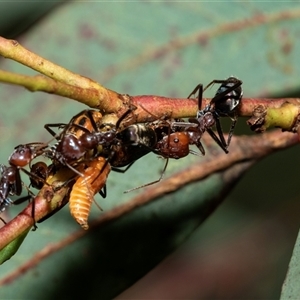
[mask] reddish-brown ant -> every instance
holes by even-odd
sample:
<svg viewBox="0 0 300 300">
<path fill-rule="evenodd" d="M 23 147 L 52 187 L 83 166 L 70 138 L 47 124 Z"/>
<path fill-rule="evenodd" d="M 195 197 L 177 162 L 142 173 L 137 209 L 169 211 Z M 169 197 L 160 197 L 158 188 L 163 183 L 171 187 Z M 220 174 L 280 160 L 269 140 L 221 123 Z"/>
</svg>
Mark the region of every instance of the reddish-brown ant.
<svg viewBox="0 0 300 300">
<path fill-rule="evenodd" d="M 188 97 L 189 98 L 198 91 L 198 110 L 196 118 L 190 118 L 188 123 L 181 120 L 167 120 L 168 126 L 162 121 L 150 123 L 144 126 L 150 126 L 155 130 L 157 138 L 157 142 L 152 150 L 155 153 L 167 158 L 165 166 L 159 179 L 155 181 L 139 187 L 144 187 L 158 182 L 162 179 L 168 163 L 168 158 L 181 158 L 191 153 L 196 153 L 189 149 L 189 145 L 196 145 L 204 156 L 205 151 L 201 141 L 202 136 L 206 130 L 211 136 L 224 151 L 225 153 L 229 153 L 227 149 L 230 143 L 234 128 L 236 124 L 237 120 L 236 110 L 242 98 L 243 92 L 241 86 L 243 82 L 233 76 L 225 80 L 214 80 L 203 89 L 203 85 L 199 84 Z M 220 83 L 221 85 L 209 104 L 203 109 L 201 109 L 203 92 L 210 86 L 216 83 Z M 232 122 L 227 141 L 225 141 L 219 118 L 222 116 L 227 116 L 231 118 Z M 218 135 L 215 134 L 211 128 L 216 125 Z M 161 128 L 168 128 L 167 131 L 163 129 Z M 135 188 L 128 191 L 137 189 Z M 160 133 L 158 130 L 162 130 Z"/>
<path fill-rule="evenodd" d="M 1 174 L 0 185 L 0 211 L 4 210 L 6 206 L 10 205 L 13 201 L 9 198 L 9 195 L 15 195 L 19 196 L 22 191 L 22 183 L 20 174 L 20 170 L 21 170 L 31 177 L 35 177 L 36 181 L 40 179 L 35 175 L 23 168 L 30 164 L 33 159 L 38 156 L 43 154 L 44 150 L 47 146 L 47 144 L 41 143 L 29 143 L 31 144 L 20 145 L 16 147 L 10 156 L 8 161 L 10 165 L 9 167 L 2 165 L 0 169 Z"/>
<path fill-rule="evenodd" d="M 91 146 L 88 139 L 85 138 L 91 134 L 98 129 L 96 123 L 102 118 L 102 114 L 98 111 L 94 110 L 84 110 L 72 118 L 68 124 L 59 123 L 53 124 L 46 124 L 45 129 L 52 135 L 57 138 L 58 142 L 45 154 L 57 165 L 68 166 L 72 170 L 78 175 L 82 175 L 77 171 L 75 167 L 81 160 L 85 158 L 89 150 L 93 150 L 94 145 Z M 58 136 L 51 128 L 53 127 L 64 128 L 62 132 Z"/>
<path fill-rule="evenodd" d="M 156 121 L 144 124 L 135 124 L 140 126 L 140 131 L 143 130 L 145 136 L 150 135 L 151 137 L 152 143 L 140 143 L 140 147 L 143 146 L 145 154 L 152 152 L 157 154 L 166 158 L 166 162 L 159 179 L 136 188 L 125 191 L 127 192 L 159 182 L 163 177 L 166 169 L 168 165 L 169 158 L 178 159 L 186 156 L 190 153 L 196 154 L 195 152 L 189 149 L 190 140 L 187 132 L 174 131 L 179 129 L 179 123 L 184 125 L 187 123 L 180 120 L 166 119 L 161 119 Z M 133 150 L 133 144 L 127 149 Z M 189 124 L 188 126 L 192 127 L 194 126 Z"/>
<path fill-rule="evenodd" d="M 9 167 L 2 165 L 0 167 L 1 176 L 0 183 L 0 212 L 5 210 L 7 206 L 14 204 L 18 204 L 33 197 L 33 193 L 25 186 L 28 192 L 28 196 L 26 196 L 14 201 L 8 197 L 14 195 L 19 196 L 22 192 L 22 188 L 23 184 L 21 180 L 20 171 L 21 170 L 27 174 L 33 181 L 33 177 L 36 182 L 41 182 L 45 181 L 36 174 L 23 168 L 28 165 L 29 165 L 34 158 L 43 154 L 45 149 L 48 145 L 44 143 L 28 143 L 30 144 L 20 145 L 16 147 L 10 156 L 8 161 L 10 165 Z M 33 207 L 32 215 L 34 220 L 34 204 Z M 36 229 L 35 221 L 34 223 L 34 229 Z"/>
</svg>

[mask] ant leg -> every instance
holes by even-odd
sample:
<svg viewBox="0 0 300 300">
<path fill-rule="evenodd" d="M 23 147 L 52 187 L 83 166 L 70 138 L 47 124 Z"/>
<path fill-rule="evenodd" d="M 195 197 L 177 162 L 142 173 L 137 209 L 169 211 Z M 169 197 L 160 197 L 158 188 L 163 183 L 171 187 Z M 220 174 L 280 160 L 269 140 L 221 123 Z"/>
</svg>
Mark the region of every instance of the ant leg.
<svg viewBox="0 0 300 300">
<path fill-rule="evenodd" d="M 237 122 L 237 117 L 235 113 L 233 118 L 231 118 L 232 122 L 230 129 L 228 133 L 227 147 L 228 147 L 231 141 L 232 135 L 233 137 L 233 132 Z"/>
<path fill-rule="evenodd" d="M 228 143 L 226 143 L 224 136 L 224 135 L 221 125 L 220 121 L 218 117 L 216 117 L 215 120 L 216 127 L 218 135 L 219 135 L 219 139 L 225 148 L 227 149 L 228 145 Z"/>
<path fill-rule="evenodd" d="M 37 230 L 38 226 L 37 228 L 35 217 L 35 200 L 33 197 L 32 202 L 32 209 L 31 213 L 33 221 L 33 226 L 32 231 L 33 231 Z"/>
<path fill-rule="evenodd" d="M 49 185 L 44 178 L 42 178 L 35 174 L 23 168 L 20 169 L 24 172 L 24 173 L 30 177 L 35 179 L 36 181 L 41 182 L 44 184 Z"/>
<path fill-rule="evenodd" d="M 127 165 L 125 169 L 120 169 L 116 167 L 112 167 L 112 170 L 119 173 L 124 173 L 132 166 L 135 161 L 131 162 L 128 166 Z"/>
<path fill-rule="evenodd" d="M 22 203 L 27 200 L 31 200 L 29 199 L 33 197 L 31 195 L 27 195 L 27 196 L 22 197 L 12 202 L 12 204 L 17 205 L 21 204 Z"/>
<path fill-rule="evenodd" d="M 41 223 L 48 219 L 49 218 L 63 208 L 68 202 L 68 197 L 64 197 L 62 202 L 61 202 L 59 207 L 55 208 L 52 212 L 48 214 L 39 220 L 38 219 L 37 223 Z"/>
<path fill-rule="evenodd" d="M 116 123 L 115 128 L 117 129 L 119 128 L 121 123 L 127 116 L 128 115 L 134 111 L 132 110 L 134 110 L 138 107 L 132 106 L 134 107 L 129 108 L 118 120 Z"/>
<path fill-rule="evenodd" d="M 234 77 L 229 77 L 229 78 L 221 80 L 218 80 L 216 79 L 212 81 L 204 88 L 203 92 L 209 87 L 215 84 L 219 84 L 234 83 L 236 84 L 235 88 L 230 91 L 232 91 L 233 90 L 242 84 L 242 81 Z"/>
<path fill-rule="evenodd" d="M 128 193 L 135 190 L 148 186 L 149 186 L 156 183 L 160 182 L 163 178 L 164 177 L 167 166 L 168 166 L 169 158 L 166 158 L 166 162 L 160 177 L 159 179 L 149 183 L 142 185 L 138 187 L 137 187 L 124 191 L 124 193 Z"/>
<path fill-rule="evenodd" d="M 29 203 L 31 200 L 32 206 L 31 214 L 33 221 L 33 227 L 32 231 L 34 231 L 38 228 L 36 224 L 35 217 L 35 194 L 31 192 L 31 191 L 23 182 L 23 185 L 26 189 L 28 193 L 28 196 L 23 197 L 23 199 L 24 197 L 23 202 L 26 198 L 29 199 Z"/>
<path fill-rule="evenodd" d="M 98 130 L 97 125 L 92 114 L 90 110 L 87 110 L 87 113 L 90 120 L 93 128 L 96 133 Z"/>
<path fill-rule="evenodd" d="M 202 103 L 202 99 L 203 93 L 206 88 L 203 91 L 203 84 L 199 83 L 201 84 L 198 84 L 195 88 L 190 94 L 187 98 L 189 99 L 191 96 L 196 94 L 198 90 L 198 110 L 201 110 Z"/>
<path fill-rule="evenodd" d="M 45 124 L 44 127 L 51 135 L 57 139 L 58 134 L 53 130 L 51 129 L 52 127 L 61 129 L 62 128 L 63 128 L 68 125 L 64 123 L 52 123 L 50 124 Z"/>
<path fill-rule="evenodd" d="M 35 203 L 34 198 L 35 196 L 29 189 L 25 184 L 24 186 L 27 190 L 28 191 L 28 195 L 20 198 L 12 202 L 14 203 L 11 204 L 18 205 L 22 203 L 27 200 L 29 200 L 29 203 L 32 199 L 32 205 L 31 216 L 33 220 L 33 227 L 32 231 L 34 231 L 38 228 L 36 224 L 35 217 Z"/>
<path fill-rule="evenodd" d="M 242 81 L 238 80 L 238 82 L 236 78 L 235 82 L 234 80 L 235 84 L 233 86 L 229 87 L 222 92 L 218 94 L 214 97 L 212 98 L 211 103 L 214 103 L 221 99 L 229 93 L 236 89 L 237 88 L 242 85 Z M 224 80 L 224 82 L 219 81 L 216 83 L 228 83 L 232 82 L 229 80 L 229 81 L 227 80 Z"/>
<path fill-rule="evenodd" d="M 215 84 L 221 84 L 231 82 L 230 79 L 228 82 L 228 79 L 223 80 L 219 80 L 215 79 L 216 80 L 213 80 L 207 85 L 205 87 L 203 91 L 204 91 L 210 87 L 211 86 Z"/>
<path fill-rule="evenodd" d="M 106 198 L 107 194 L 106 184 L 105 184 L 102 189 L 98 192 L 103 198 Z"/>
<path fill-rule="evenodd" d="M 214 140 L 222 149 L 227 155 L 228 152 L 227 147 L 225 147 L 221 141 L 216 135 L 211 128 L 208 128 L 207 131 Z"/>
<path fill-rule="evenodd" d="M 15 177 L 14 188 L 14 194 L 19 195 L 21 194 L 22 190 L 22 183 L 19 169 L 16 169 Z"/>
<path fill-rule="evenodd" d="M 205 155 L 205 150 L 200 140 L 200 138 L 195 144 L 203 156 Z M 190 153 L 193 153 L 191 151 L 193 150 L 190 150 Z"/>
</svg>

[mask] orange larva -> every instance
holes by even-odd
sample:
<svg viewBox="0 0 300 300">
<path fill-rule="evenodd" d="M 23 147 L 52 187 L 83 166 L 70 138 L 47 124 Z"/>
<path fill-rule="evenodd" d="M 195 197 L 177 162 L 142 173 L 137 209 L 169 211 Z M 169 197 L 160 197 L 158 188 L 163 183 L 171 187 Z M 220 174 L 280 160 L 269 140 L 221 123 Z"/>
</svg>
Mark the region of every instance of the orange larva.
<svg viewBox="0 0 300 300">
<path fill-rule="evenodd" d="M 88 167 L 82 172 L 83 176 L 78 178 L 73 186 L 72 190 L 70 194 L 69 202 L 70 206 L 70 212 L 73 217 L 83 229 L 87 230 L 89 228 L 88 223 L 88 218 L 90 210 L 94 195 L 100 191 L 104 187 L 109 173 L 111 169 L 110 164 L 106 160 L 106 159 L 100 156 L 88 163 Z"/>
</svg>

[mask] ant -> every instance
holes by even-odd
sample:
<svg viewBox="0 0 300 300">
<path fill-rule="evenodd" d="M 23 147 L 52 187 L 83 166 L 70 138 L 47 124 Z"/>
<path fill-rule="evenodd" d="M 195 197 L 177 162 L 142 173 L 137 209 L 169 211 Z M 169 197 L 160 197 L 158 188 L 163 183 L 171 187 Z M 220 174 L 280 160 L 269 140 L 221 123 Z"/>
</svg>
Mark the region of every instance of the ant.
<svg viewBox="0 0 300 300">
<path fill-rule="evenodd" d="M 189 98 L 198 91 L 198 110 L 196 118 L 190 118 L 189 122 L 197 125 L 197 127 L 188 127 L 186 130 L 190 136 L 191 142 L 195 144 L 204 156 L 205 152 L 200 140 L 204 132 L 207 131 L 214 140 L 221 148 L 225 153 L 229 153 L 227 149 L 230 143 L 237 120 L 237 115 L 236 111 L 241 101 L 243 94 L 242 86 L 242 81 L 232 76 L 225 80 L 212 80 L 204 89 L 202 84 L 198 84 L 188 97 Z M 215 95 L 207 106 L 202 109 L 201 110 L 203 93 L 207 88 L 216 83 L 221 85 Z M 222 116 L 226 116 L 231 118 L 232 122 L 229 132 L 227 141 L 225 141 L 219 118 Z M 212 128 L 215 124 L 218 136 L 213 132 Z"/>
<path fill-rule="evenodd" d="M 47 166 L 47 164 L 46 163 L 42 161 L 38 161 L 32 165 L 30 169 L 30 173 L 36 175 L 33 177 L 34 176 L 30 176 L 30 186 L 39 190 L 42 188 L 46 181 L 48 176 L 53 171 L 54 167 L 53 165 Z"/>
<path fill-rule="evenodd" d="M 83 175 L 72 166 L 79 163 L 86 155 L 89 149 L 93 151 L 94 145 L 90 145 L 89 136 L 98 129 L 96 123 L 102 118 L 102 114 L 98 111 L 94 110 L 84 110 L 73 117 L 68 124 L 60 123 L 51 124 L 47 124 L 43 127 L 54 137 L 58 140 L 56 144 L 52 146 L 50 150 L 46 154 L 47 157 L 53 160 L 56 165 L 61 165 L 66 166 L 79 176 Z M 51 128 L 53 127 L 64 128 L 62 132 L 58 136 Z"/>
<path fill-rule="evenodd" d="M 128 109 L 110 129 L 105 131 L 98 125 L 102 117 L 101 112 L 94 110 L 85 110 L 73 117 L 67 125 L 62 123 L 52 124 L 46 124 L 45 127 L 48 132 L 55 137 L 57 137 L 58 142 L 45 154 L 57 164 L 63 165 L 68 167 L 81 177 L 82 175 L 75 167 L 85 160 L 94 158 L 100 155 L 108 157 L 111 159 L 115 153 L 114 148 L 118 151 L 119 147 L 113 147 L 113 145 L 118 145 L 118 143 L 130 144 L 131 145 L 139 142 L 130 140 L 141 136 L 139 125 L 131 125 L 120 131 L 119 128 L 121 123 L 132 110 L 133 109 Z M 120 155 L 120 161 L 116 162 L 117 167 L 123 166 L 135 159 L 126 157 L 125 161 L 123 162 Z M 63 131 L 58 136 L 50 127 L 64 127 Z M 143 142 L 148 143 L 147 138 L 142 137 Z M 140 157 L 138 150 L 136 154 L 136 159 Z M 129 152 L 123 155 L 125 156 L 129 156 Z M 105 123 L 103 127 L 108 126 Z M 124 147 L 124 152 L 127 152 Z"/>
<path fill-rule="evenodd" d="M 142 124 L 138 124 L 143 130 L 145 135 L 152 135 L 152 139 L 147 139 L 152 141 L 152 143 L 146 143 L 140 144 L 140 147 L 143 146 L 146 153 L 152 152 L 165 158 L 166 158 L 166 162 L 161 174 L 160 178 L 154 181 L 132 189 L 125 191 L 125 193 L 144 187 L 154 184 L 161 181 L 165 173 L 170 158 L 177 159 L 187 156 L 189 153 L 196 154 L 194 151 L 189 149 L 190 139 L 187 132 L 182 131 L 177 131 L 179 124 L 184 125 L 188 124 L 189 127 L 195 127 L 194 124 L 187 123 L 181 120 L 166 119 L 164 120 L 158 120 L 151 123 Z M 128 149 L 132 150 L 133 146 Z"/>
<path fill-rule="evenodd" d="M 207 131 L 225 153 L 229 153 L 227 149 L 230 143 L 237 120 L 236 110 L 241 101 L 243 94 L 241 86 L 242 81 L 232 76 L 225 80 L 214 80 L 204 88 L 202 84 L 197 85 L 188 97 L 189 98 L 198 91 L 198 110 L 196 118 L 190 118 L 188 123 L 181 120 L 168 120 L 168 131 L 163 130 L 159 133 L 158 129 L 167 126 L 161 122 L 154 122 L 147 126 L 152 126 L 156 132 L 157 136 L 157 142 L 152 150 L 153 152 L 166 158 L 167 160 L 165 166 L 159 179 L 155 181 L 127 191 L 127 192 L 156 183 L 161 180 L 167 167 L 169 158 L 173 158 L 178 159 L 186 156 L 190 153 L 197 154 L 189 149 L 189 145 L 196 145 L 202 154 L 205 155 L 205 151 L 201 141 L 203 133 Z M 215 95 L 204 109 L 201 110 L 203 93 L 206 89 L 216 83 L 221 84 Z M 219 118 L 222 116 L 227 116 L 231 118 L 232 122 L 229 132 L 227 141 L 225 141 Z M 218 135 L 217 136 L 211 128 L 216 125 Z"/>
<path fill-rule="evenodd" d="M 132 163 L 139 158 L 150 152 L 152 146 L 156 143 L 154 130 L 145 128 L 143 124 L 138 124 L 130 125 L 122 130 L 119 130 L 121 123 L 124 119 L 133 109 L 128 109 L 109 130 L 102 131 L 98 124 L 102 117 L 101 113 L 95 110 L 85 110 L 73 117 L 67 125 L 62 123 L 45 125 L 46 130 L 56 137 L 57 135 L 50 127 L 64 127 L 63 131 L 57 136 L 58 142 L 45 154 L 57 164 L 67 166 L 79 176 L 83 176 L 75 167 L 85 160 L 94 158 L 100 155 L 108 158 L 112 167 L 122 167 Z"/>
<path fill-rule="evenodd" d="M 198 126 L 193 124 L 187 123 L 180 119 L 169 119 L 165 120 L 160 120 L 149 124 L 149 126 L 153 127 L 156 133 L 157 137 L 157 143 L 152 151 L 155 153 L 168 159 L 170 158 L 177 159 L 182 158 L 188 155 L 189 153 L 196 154 L 194 151 L 189 149 L 190 140 L 189 136 L 187 132 L 182 130 L 186 127 L 181 128 L 179 125 L 187 126 L 192 128 Z"/>
<path fill-rule="evenodd" d="M 126 170 L 137 160 L 147 154 L 150 153 L 157 142 L 156 134 L 153 128 L 149 127 L 142 123 L 130 125 L 117 133 L 115 139 L 111 145 L 108 150 L 111 152 L 108 156 L 109 161 L 115 171 L 123 172 L 117 168 L 128 166 L 125 170 Z"/>
<path fill-rule="evenodd" d="M 0 181 L 0 212 L 3 212 L 7 206 L 14 204 L 19 204 L 33 197 L 33 193 L 29 189 L 29 188 L 22 183 L 20 174 L 20 170 L 29 175 L 30 179 L 34 179 L 37 183 L 43 181 L 43 178 L 41 178 L 36 174 L 23 168 L 27 165 L 29 165 L 34 158 L 43 154 L 45 149 L 48 145 L 44 143 L 30 143 L 28 144 L 16 146 L 14 150 L 10 156 L 8 160 L 10 166 L 0 165 L 1 178 Z M 14 201 L 8 197 L 14 195 L 19 196 L 22 192 L 22 188 L 23 184 L 25 186 L 28 192 L 28 196 L 26 196 Z M 34 204 L 32 210 L 32 215 L 34 220 Z M 37 228 L 34 221 L 34 230 Z"/>
<path fill-rule="evenodd" d="M 0 211 L 4 211 L 5 207 L 13 203 L 13 201 L 7 196 L 11 195 L 15 195 L 19 196 L 22 191 L 22 183 L 20 174 L 20 170 L 21 170 L 31 177 L 34 177 L 37 181 L 41 179 L 36 175 L 23 168 L 30 163 L 36 157 L 43 154 L 44 150 L 48 145 L 44 143 L 30 143 L 28 144 L 16 146 L 14 150 L 10 156 L 8 160 L 10 166 L 0 165 L 1 178 L 0 181 Z"/>
<path fill-rule="evenodd" d="M 87 221 L 94 194 L 98 192 L 104 197 L 106 196 L 106 179 L 111 169 L 121 172 L 127 171 L 118 168 L 128 165 L 131 166 L 135 160 L 150 152 L 152 148 L 156 143 L 156 136 L 153 129 L 145 127 L 144 124 L 133 124 L 119 131 L 121 121 L 133 110 L 128 110 L 119 119 L 116 124 L 112 126 L 106 131 L 102 131 L 98 124 L 102 115 L 96 111 L 90 110 L 86 110 L 81 112 L 72 118 L 68 125 L 60 123 L 56 124 L 48 124 L 44 126 L 53 136 L 57 136 L 50 127 L 65 127 L 58 137 L 58 141 L 47 155 L 58 165 L 64 165 L 75 171 L 76 175 L 81 175 L 76 179 L 69 196 L 70 208 L 71 214 L 77 222 L 81 225 L 83 229 L 88 229 L 88 225 Z M 82 170 L 75 169 L 79 164 L 87 167 Z M 45 166 L 41 166 L 37 166 L 37 171 L 41 167 L 41 172 L 44 173 Z"/>
</svg>

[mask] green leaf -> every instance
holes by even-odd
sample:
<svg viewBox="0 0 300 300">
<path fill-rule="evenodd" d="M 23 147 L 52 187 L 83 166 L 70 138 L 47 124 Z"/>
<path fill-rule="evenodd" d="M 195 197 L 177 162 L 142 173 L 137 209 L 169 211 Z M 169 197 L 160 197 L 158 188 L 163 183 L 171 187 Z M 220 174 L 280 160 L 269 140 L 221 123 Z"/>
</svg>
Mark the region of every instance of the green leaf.
<svg viewBox="0 0 300 300">
<path fill-rule="evenodd" d="M 30 230 L 27 230 L 15 239 L 9 244 L 7 246 L 0 250 L 0 264 L 2 264 L 6 261 L 10 259 L 18 250 Z"/>
<path fill-rule="evenodd" d="M 243 80 L 244 93 L 246 97 L 287 92 L 299 88 L 299 19 L 296 14 L 299 10 L 297 2 L 277 2 L 271 3 L 256 2 L 180 3 L 174 2 L 156 3 L 138 2 L 132 3 L 80 2 L 66 4 L 50 14 L 19 39 L 22 44 L 44 57 L 66 68 L 98 81 L 111 89 L 132 95 L 145 94 L 186 97 L 199 82 L 207 84 L 214 79 L 224 79 L 233 74 Z M 111 298 L 134 283 L 168 255 L 193 233 L 207 216 L 210 203 L 218 204 L 221 200 L 216 196 L 234 185 L 236 178 L 231 177 L 232 181 L 224 181 L 224 174 L 216 174 L 203 182 L 191 184 L 178 192 L 161 198 L 132 212 L 121 219 L 109 224 L 49 257 L 10 285 L 1 288 L 1 297 L 8 298 L 52 299 L 58 297 L 82 296 L 86 298 Z M 67 122 L 77 113 L 86 107 L 63 98 L 41 93 L 31 93 L 21 88 L 1 84 L 0 92 L 1 110 L 1 163 L 6 164 L 13 147 L 19 144 L 36 141 L 48 141 L 50 137 L 43 127 L 45 123 Z M 244 182 L 242 191 L 231 199 L 231 207 L 216 218 L 213 214 L 211 218 L 223 225 L 218 227 L 214 222 L 206 232 L 210 236 L 222 234 L 227 222 L 248 216 L 249 211 L 261 213 L 281 202 L 288 207 L 289 200 L 298 194 L 298 183 L 293 186 L 292 181 L 296 176 L 291 171 L 299 162 L 297 148 L 292 155 L 274 156 L 265 173 L 260 170 L 248 174 L 248 183 Z M 5 277 L 51 243 L 59 242 L 79 228 L 66 208 L 40 225 L 37 231 L 29 235 L 17 254 L 1 266 L 1 276 Z M 105 211 L 128 201 L 134 194 L 123 195 L 123 191 L 157 179 L 160 175 L 164 163 L 156 159 L 155 155 L 150 154 L 136 163 L 124 174 L 111 173 L 108 180 L 108 197 L 104 200 L 97 196 L 97 200 Z M 169 162 L 166 176 L 199 161 L 199 157 L 195 156 Z M 28 74 L 36 73 L 8 60 L 1 60 L 1 68 Z M 257 290 L 268 290 L 268 296 L 279 289 L 281 283 L 274 280 L 262 287 L 257 283 Z M 243 126 L 245 120 L 239 120 L 237 132 L 249 133 L 249 129 Z M 22 208 L 15 205 L 9 212 L 11 217 L 17 214 Z M 94 208 L 91 214 L 90 221 L 100 216 L 101 212 Z M 206 92 L 205 96 L 213 96 L 215 87 Z M 28 183 L 23 173 L 22 178 Z"/>
<path fill-rule="evenodd" d="M 285 281 L 283 285 L 282 291 L 280 299 L 282 300 L 289 299 L 295 299 L 299 298 L 300 292 L 299 279 L 300 281 L 300 235 L 298 234 L 297 240 L 295 245 L 289 266 L 287 275 Z"/>
</svg>

